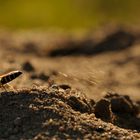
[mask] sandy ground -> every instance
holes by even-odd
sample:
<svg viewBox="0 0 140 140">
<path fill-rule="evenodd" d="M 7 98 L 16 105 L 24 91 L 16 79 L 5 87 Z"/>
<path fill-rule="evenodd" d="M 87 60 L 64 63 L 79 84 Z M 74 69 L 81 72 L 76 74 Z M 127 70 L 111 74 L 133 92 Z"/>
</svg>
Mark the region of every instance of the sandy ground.
<svg viewBox="0 0 140 140">
<path fill-rule="evenodd" d="M 140 139 L 140 133 L 139 135 L 140 125 L 139 114 L 140 96 L 139 92 L 140 88 L 140 33 L 139 29 L 115 28 L 104 28 L 99 30 L 76 35 L 63 33 L 37 32 L 12 32 L 0 31 L 0 52 L 1 74 L 9 72 L 13 70 L 20 70 L 24 72 L 20 77 L 11 82 L 11 84 L 15 89 L 9 88 L 7 92 L 1 88 L 0 105 L 0 139 L 4 140 L 29 139 L 84 139 Z"/>
</svg>

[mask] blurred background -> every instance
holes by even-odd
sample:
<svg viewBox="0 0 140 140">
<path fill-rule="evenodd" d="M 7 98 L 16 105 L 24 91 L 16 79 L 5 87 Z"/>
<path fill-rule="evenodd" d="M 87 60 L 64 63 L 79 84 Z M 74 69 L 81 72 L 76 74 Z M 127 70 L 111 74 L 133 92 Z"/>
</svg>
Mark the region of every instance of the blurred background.
<svg viewBox="0 0 140 140">
<path fill-rule="evenodd" d="M 3 28 L 17 29 L 38 28 L 45 29 L 52 28 L 75 29 L 92 28 L 97 27 L 104 24 L 117 23 L 126 25 L 138 25 L 140 22 L 139 14 L 140 12 L 140 1 L 138 0 L 60 0 L 62 1 L 54 0 L 4 0 L 0 0 L 0 27 Z"/>
</svg>

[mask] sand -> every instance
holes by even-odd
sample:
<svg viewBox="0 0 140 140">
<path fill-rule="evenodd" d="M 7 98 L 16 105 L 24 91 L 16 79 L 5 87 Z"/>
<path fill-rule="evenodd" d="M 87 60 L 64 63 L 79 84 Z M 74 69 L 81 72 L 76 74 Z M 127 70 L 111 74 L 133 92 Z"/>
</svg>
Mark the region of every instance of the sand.
<svg viewBox="0 0 140 140">
<path fill-rule="evenodd" d="M 140 93 L 139 95 L 140 87 L 140 58 L 139 56 L 140 52 L 139 48 L 140 42 L 139 30 L 124 28 L 114 28 L 110 29 L 102 29 L 79 36 L 60 33 L 62 34 L 38 32 L 20 32 L 0 31 L 0 52 L 1 74 L 9 72 L 13 70 L 21 70 L 23 74 L 9 83 L 14 88 L 6 88 L 6 91 L 1 88 L 0 97 L 0 140 L 27 140 L 32 139 L 36 140 L 57 139 L 102 139 L 123 140 L 140 139 Z"/>
</svg>

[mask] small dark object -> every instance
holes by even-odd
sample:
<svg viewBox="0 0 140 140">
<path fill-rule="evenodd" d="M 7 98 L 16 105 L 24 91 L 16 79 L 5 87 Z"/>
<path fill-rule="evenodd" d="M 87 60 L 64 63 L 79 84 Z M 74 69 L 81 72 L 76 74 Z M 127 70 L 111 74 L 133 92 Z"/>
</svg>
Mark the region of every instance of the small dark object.
<svg viewBox="0 0 140 140">
<path fill-rule="evenodd" d="M 99 127 L 94 130 L 101 133 L 103 133 L 105 131 L 104 128 L 103 128 L 99 126 Z"/>
<path fill-rule="evenodd" d="M 83 102 L 83 101 L 79 99 L 74 96 L 70 96 L 68 99 L 68 103 L 74 110 L 79 111 L 82 113 L 90 112 L 90 109 L 87 104 Z"/>
<path fill-rule="evenodd" d="M 132 100 L 128 97 L 130 96 L 124 95 L 119 95 L 116 93 L 109 93 L 104 97 L 110 100 L 111 104 L 111 108 L 114 113 L 129 114 L 137 115 L 139 112 L 139 108 L 137 103 L 132 102 Z"/>
<path fill-rule="evenodd" d="M 38 75 L 34 73 L 29 77 L 34 80 L 34 79 L 38 79 Z"/>
<path fill-rule="evenodd" d="M 56 76 L 60 73 L 55 70 L 52 70 L 50 73 L 50 75 Z"/>
<path fill-rule="evenodd" d="M 97 118 L 101 118 L 102 120 L 112 122 L 113 120 L 113 114 L 111 110 L 111 104 L 109 100 L 104 98 L 100 100 L 95 104 L 95 110 L 94 111 L 95 115 Z"/>
<path fill-rule="evenodd" d="M 38 78 L 44 81 L 48 81 L 49 77 L 49 76 L 44 73 L 40 73 L 38 76 Z"/>
<path fill-rule="evenodd" d="M 112 109 L 114 112 L 127 113 L 132 113 L 133 109 L 131 104 L 123 97 L 120 97 L 116 98 L 112 98 L 111 101 Z"/>
<path fill-rule="evenodd" d="M 34 66 L 33 68 L 32 64 L 28 61 L 24 63 L 23 66 L 23 70 L 28 72 L 32 72 L 35 71 Z"/>
<path fill-rule="evenodd" d="M 48 81 L 50 77 L 44 73 L 42 72 L 43 73 L 35 74 L 37 73 L 32 74 L 30 78 L 33 79 L 39 79 L 44 81 Z"/>
<path fill-rule="evenodd" d="M 68 85 L 66 84 L 62 84 L 60 85 L 59 86 L 59 87 L 65 90 L 67 89 L 71 89 L 72 88 Z"/>
</svg>

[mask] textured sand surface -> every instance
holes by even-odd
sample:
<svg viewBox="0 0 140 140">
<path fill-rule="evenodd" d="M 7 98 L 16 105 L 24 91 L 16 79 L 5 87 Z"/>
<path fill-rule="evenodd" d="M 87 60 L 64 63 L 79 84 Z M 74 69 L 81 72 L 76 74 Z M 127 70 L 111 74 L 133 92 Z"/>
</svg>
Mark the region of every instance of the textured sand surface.
<svg viewBox="0 0 140 140">
<path fill-rule="evenodd" d="M 81 35 L 72 35 L 60 33 L 26 32 L 12 32 L 0 31 L 0 62 L 1 66 L 0 73 L 3 74 L 15 70 L 20 70 L 24 72 L 21 76 L 10 83 L 15 89 L 10 88 L 6 91 L 1 88 L 0 105 L 0 139 L 4 140 L 33 139 L 39 140 L 52 139 L 140 139 L 140 120 L 139 116 L 140 102 L 140 76 L 140 32 L 137 30 L 132 30 L 125 28 L 103 28 L 103 29 Z"/>
</svg>

